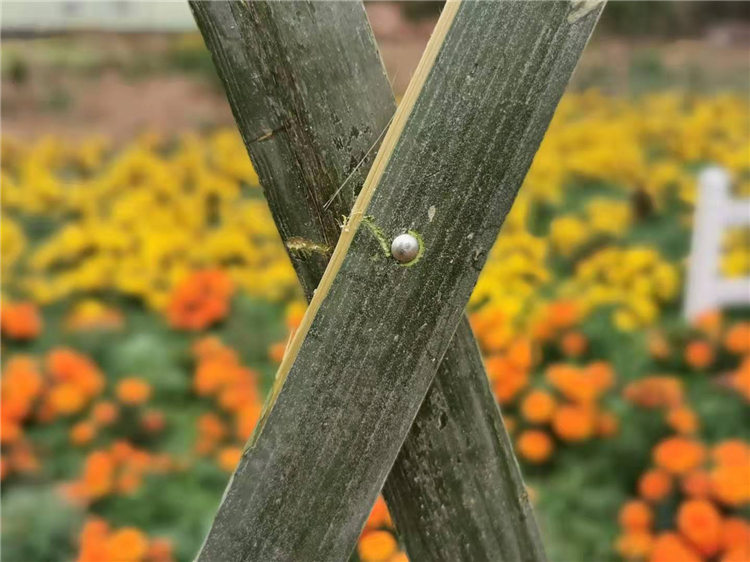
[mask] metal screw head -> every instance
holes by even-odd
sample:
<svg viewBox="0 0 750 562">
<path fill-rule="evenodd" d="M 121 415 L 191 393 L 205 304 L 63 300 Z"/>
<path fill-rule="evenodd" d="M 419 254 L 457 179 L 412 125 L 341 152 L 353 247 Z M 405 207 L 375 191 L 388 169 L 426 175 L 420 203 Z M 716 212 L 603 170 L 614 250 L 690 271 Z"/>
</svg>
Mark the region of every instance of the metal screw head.
<svg viewBox="0 0 750 562">
<path fill-rule="evenodd" d="M 394 238 L 391 245 L 391 252 L 394 259 L 401 263 L 408 263 L 415 259 L 418 256 L 420 247 L 419 242 L 416 237 L 411 234 L 405 233 Z"/>
</svg>

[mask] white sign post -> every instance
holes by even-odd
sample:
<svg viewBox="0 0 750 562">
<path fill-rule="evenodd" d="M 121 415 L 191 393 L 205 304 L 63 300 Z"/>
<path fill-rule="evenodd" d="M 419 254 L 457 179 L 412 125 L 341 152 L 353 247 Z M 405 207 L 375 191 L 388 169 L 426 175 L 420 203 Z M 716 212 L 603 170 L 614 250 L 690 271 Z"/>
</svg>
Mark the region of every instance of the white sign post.
<svg viewBox="0 0 750 562">
<path fill-rule="evenodd" d="M 733 198 L 730 193 L 730 178 L 728 173 L 720 167 L 711 167 L 704 170 L 699 177 L 699 190 L 695 213 L 686 291 L 684 314 L 688 320 L 692 320 L 704 312 L 728 306 L 750 303 L 750 277 L 728 279 L 721 277 L 720 264 L 723 236 L 726 229 L 737 226 L 750 226 L 750 200 Z"/>
</svg>

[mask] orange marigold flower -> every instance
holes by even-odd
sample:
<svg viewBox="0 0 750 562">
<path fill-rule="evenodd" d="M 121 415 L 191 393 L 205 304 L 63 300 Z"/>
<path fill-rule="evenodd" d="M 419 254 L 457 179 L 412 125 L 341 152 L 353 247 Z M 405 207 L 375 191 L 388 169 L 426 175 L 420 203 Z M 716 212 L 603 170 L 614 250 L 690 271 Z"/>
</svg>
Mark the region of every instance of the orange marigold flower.
<svg viewBox="0 0 750 562">
<path fill-rule="evenodd" d="M 583 317 L 581 308 L 576 302 L 560 300 L 549 304 L 546 312 L 550 323 L 557 329 L 565 329 L 575 326 Z"/>
<path fill-rule="evenodd" d="M 91 498 L 98 498 L 106 495 L 111 492 L 114 482 L 115 463 L 113 458 L 105 451 L 95 451 L 88 456 L 85 462 L 82 483 L 85 496 Z"/>
<path fill-rule="evenodd" d="M 591 404 L 607 389 L 614 383 L 614 373 L 607 362 L 595 362 L 584 368 L 566 364 L 553 364 L 548 367 L 546 375 L 550 383 L 571 401 L 583 404 Z"/>
<path fill-rule="evenodd" d="M 376 530 L 367 532 L 359 539 L 358 548 L 359 557 L 365 562 L 382 562 L 387 560 L 397 552 L 397 544 L 395 539 L 389 531 Z"/>
<path fill-rule="evenodd" d="M 488 314 L 491 308 L 490 306 L 485 306 L 474 312 L 469 315 L 469 320 L 473 331 L 477 334 L 479 334 L 493 325 L 494 323 Z"/>
<path fill-rule="evenodd" d="M 615 546 L 618 553 L 624 558 L 628 560 L 634 559 L 641 560 L 646 558 L 651 550 L 653 542 L 653 537 L 649 532 L 641 531 L 628 531 L 617 539 Z"/>
<path fill-rule="evenodd" d="M 84 541 L 91 539 L 102 538 L 108 534 L 109 530 L 109 526 L 106 521 L 95 517 L 92 517 L 86 521 L 81 532 L 81 540 Z"/>
<path fill-rule="evenodd" d="M 106 426 L 111 424 L 116 421 L 119 415 L 119 409 L 116 404 L 108 400 L 104 400 L 95 404 L 92 409 L 92 417 L 95 423 L 101 426 Z"/>
<path fill-rule="evenodd" d="M 713 493 L 716 499 L 722 503 L 729 506 L 739 507 L 750 502 L 750 479 L 748 476 L 750 469 L 745 465 L 734 465 L 726 464 L 715 467 L 711 472 L 711 478 Z"/>
<path fill-rule="evenodd" d="M 87 520 L 83 527 L 79 538 L 80 546 L 80 550 L 77 562 L 100 562 L 107 559 L 109 555 L 107 548 L 107 537 L 109 528 L 106 522 L 97 518 L 92 518 Z"/>
<path fill-rule="evenodd" d="M 547 318 L 542 317 L 535 320 L 530 327 L 529 331 L 535 341 L 541 342 L 543 343 L 552 340 L 555 335 L 556 330 L 552 325 Z"/>
<path fill-rule="evenodd" d="M 201 330 L 224 318 L 228 312 L 230 300 L 234 291 L 233 283 L 224 271 L 217 269 L 208 269 L 194 272 L 175 287 L 169 301 L 167 315 L 170 323 L 174 328 L 193 330 Z"/>
<path fill-rule="evenodd" d="M 670 474 L 660 469 L 653 469 L 642 474 L 638 482 L 638 490 L 641 497 L 652 502 L 657 502 L 662 500 L 671 492 L 672 486 L 672 480 Z"/>
<path fill-rule="evenodd" d="M 528 370 L 532 364 L 532 343 L 526 338 L 518 338 L 508 348 L 506 355 L 507 359 L 513 366 L 522 371 Z"/>
<path fill-rule="evenodd" d="M 390 515 L 384 499 L 382 495 L 379 495 L 371 511 L 365 526 L 366 529 L 376 529 L 382 527 L 389 527 L 392 525 Z"/>
<path fill-rule="evenodd" d="M 529 421 L 533 423 L 543 423 L 547 422 L 551 419 L 555 409 L 556 403 L 552 395 L 545 391 L 541 390 L 534 390 L 527 394 L 522 403 L 521 410 L 524 417 Z"/>
<path fill-rule="evenodd" d="M 152 392 L 151 385 L 144 380 L 138 377 L 128 377 L 119 381 L 116 388 L 116 393 L 119 400 L 123 403 L 129 405 L 138 405 L 147 401 L 150 397 Z"/>
<path fill-rule="evenodd" d="M 702 562 L 701 558 L 677 533 L 667 532 L 659 535 L 654 542 L 650 557 L 648 562 Z"/>
<path fill-rule="evenodd" d="M 217 460 L 220 467 L 227 472 L 233 472 L 237 466 L 242 456 L 242 447 L 225 447 L 219 452 Z"/>
<path fill-rule="evenodd" d="M 494 355 L 486 358 L 484 362 L 488 377 L 491 382 L 498 380 L 503 374 L 512 370 L 515 370 L 505 356 L 499 355 Z"/>
<path fill-rule="evenodd" d="M 128 465 L 134 469 L 142 472 L 150 468 L 152 460 L 150 454 L 146 451 L 133 448 L 133 451 L 127 459 L 126 458 Z"/>
<path fill-rule="evenodd" d="M 75 424 L 70 431 L 70 441 L 75 445 L 81 446 L 89 444 L 94 438 L 96 434 L 96 430 L 93 424 L 89 422 L 82 421 Z"/>
<path fill-rule="evenodd" d="M 172 545 L 170 541 L 166 539 L 159 538 L 151 541 L 148 547 L 148 550 L 146 554 L 146 559 L 150 562 L 170 562 L 173 560 L 172 549 Z"/>
<path fill-rule="evenodd" d="M 694 326 L 704 334 L 712 339 L 717 339 L 721 331 L 723 320 L 721 312 L 717 310 L 712 310 L 701 313 L 693 322 Z"/>
<path fill-rule="evenodd" d="M 37 308 L 33 303 L 27 302 L 21 302 L 17 303 L 3 303 L 0 309 L 0 328 L 3 334 L 12 339 L 21 340 L 30 340 L 35 338 L 42 332 L 42 320 Z"/>
<path fill-rule="evenodd" d="M 724 344 L 727 350 L 738 355 L 750 353 L 750 322 L 738 322 L 731 327 L 725 335 Z"/>
<path fill-rule="evenodd" d="M 208 396 L 214 394 L 223 386 L 229 382 L 228 376 L 231 376 L 231 370 L 235 367 L 234 363 L 229 363 L 220 359 L 208 359 L 200 362 L 197 366 L 193 382 L 193 387 L 196 393 L 201 396 Z"/>
<path fill-rule="evenodd" d="M 505 368 L 493 381 L 492 387 L 499 404 L 508 404 L 528 383 L 528 373 L 517 369 L 508 361 L 503 358 Z"/>
<path fill-rule="evenodd" d="M 122 440 L 118 440 L 111 446 L 110 451 L 111 456 L 116 462 L 121 463 L 125 462 L 132 458 L 136 454 L 136 449 L 128 441 Z"/>
<path fill-rule="evenodd" d="M 18 354 L 11 357 L 8 361 L 2 374 L 3 394 L 11 392 L 21 395 L 25 398 L 35 398 L 42 390 L 43 382 L 38 363 L 36 359 L 30 356 Z"/>
<path fill-rule="evenodd" d="M 686 474 L 682 477 L 681 488 L 685 495 L 692 498 L 707 498 L 711 495 L 712 489 L 712 484 L 710 476 L 705 470 L 697 469 Z"/>
<path fill-rule="evenodd" d="M 550 384 L 559 391 L 567 398 L 573 400 L 578 401 L 577 388 L 583 382 L 578 368 L 574 366 L 563 363 L 550 364 L 546 369 L 546 377 Z M 585 389 L 587 393 L 584 401 L 589 401 L 594 398 L 593 388 L 589 387 Z"/>
<path fill-rule="evenodd" d="M 212 336 L 205 336 L 195 341 L 191 347 L 191 351 L 197 359 L 201 361 L 206 360 L 221 360 L 230 363 L 237 362 L 237 355 L 234 350 L 224 345 L 218 337 Z"/>
<path fill-rule="evenodd" d="M 642 407 L 651 408 L 677 406 L 681 404 L 683 400 L 683 393 L 682 382 L 677 378 L 670 376 L 649 376 L 630 383 L 625 387 L 624 395 L 627 400 Z"/>
<path fill-rule="evenodd" d="M 738 439 L 730 439 L 722 442 L 715 446 L 710 454 L 715 463 L 723 465 L 750 465 L 750 447 L 744 442 Z"/>
<path fill-rule="evenodd" d="M 619 516 L 619 522 L 622 527 L 629 531 L 644 531 L 650 529 L 653 522 L 653 515 L 651 509 L 644 501 L 638 500 L 630 500 L 620 509 Z"/>
<path fill-rule="evenodd" d="M 743 548 L 750 549 L 750 524 L 746 521 L 737 517 L 729 517 L 724 520 L 722 524 L 721 537 L 721 548 L 726 551 L 731 551 L 738 550 Z"/>
<path fill-rule="evenodd" d="M 260 418 L 262 410 L 262 406 L 260 402 L 256 402 L 247 405 L 237 412 L 236 419 L 236 434 L 239 439 L 246 440 L 251 436 Z"/>
<path fill-rule="evenodd" d="M 679 406 L 668 411 L 666 419 L 668 424 L 675 432 L 685 435 L 694 434 L 698 429 L 698 419 L 694 411 L 690 408 L 686 406 Z"/>
<path fill-rule="evenodd" d="M 615 374 L 610 363 L 603 361 L 596 361 L 589 364 L 585 369 L 585 373 L 589 380 L 600 393 L 612 387 L 615 382 Z"/>
<path fill-rule="evenodd" d="M 80 411 L 84 406 L 86 402 L 86 397 L 80 388 L 76 385 L 72 383 L 62 383 L 54 386 L 51 390 L 49 396 L 49 401 L 51 406 L 55 412 L 65 415 L 73 414 Z"/>
<path fill-rule="evenodd" d="M 510 326 L 501 324 L 499 325 L 495 325 L 481 333 L 481 341 L 483 348 L 484 348 L 491 352 L 498 352 L 507 348 L 510 344 L 514 336 Z"/>
<path fill-rule="evenodd" d="M 49 352 L 46 358 L 46 366 L 51 376 L 55 381 L 75 384 L 88 399 L 101 393 L 105 385 L 105 378 L 93 361 L 84 355 L 68 348 L 56 348 Z"/>
<path fill-rule="evenodd" d="M 674 474 L 682 474 L 691 470 L 699 466 L 705 458 L 706 451 L 703 445 L 695 440 L 683 437 L 672 437 L 661 441 L 654 449 L 653 454 L 654 460 L 657 465 Z"/>
<path fill-rule="evenodd" d="M 742 546 L 726 551 L 724 555 L 721 558 L 721 562 L 748 562 L 750 559 L 750 546 L 746 545 L 747 546 Z"/>
<path fill-rule="evenodd" d="M 541 463 L 547 460 L 550 456 L 553 450 L 553 444 L 551 439 L 546 432 L 538 430 L 525 430 L 519 436 L 517 442 L 517 448 L 522 457 L 533 463 Z"/>
<path fill-rule="evenodd" d="M 563 353 L 568 357 L 577 358 L 584 354 L 588 346 L 588 339 L 581 332 L 573 331 L 565 334 L 561 339 L 560 346 Z"/>
<path fill-rule="evenodd" d="M 0 426 L 0 443 L 6 445 L 17 442 L 22 437 L 22 430 L 20 424 L 8 419 L 2 418 Z"/>
<path fill-rule="evenodd" d="M 27 418 L 32 412 L 33 404 L 43 391 L 44 382 L 39 370 L 37 362 L 33 358 L 23 355 L 15 355 L 8 362 L 0 379 L 0 413 L 2 417 L 2 424 L 0 430 L 5 435 L 4 442 L 8 442 L 15 431 L 10 427 L 15 425 L 20 432 L 19 422 Z"/>
<path fill-rule="evenodd" d="M 13 419 L 3 411 L 0 415 L 0 442 L 6 445 L 17 441 L 21 438 L 22 432 L 21 423 Z M 5 406 L 4 402 L 2 405 Z"/>
<path fill-rule="evenodd" d="M 256 404 L 260 404 L 260 399 L 254 371 L 238 367 L 237 371 L 240 375 L 240 379 L 231 384 L 224 387 L 220 392 L 217 400 L 222 409 L 229 412 L 237 412 L 244 407 Z"/>
<path fill-rule="evenodd" d="M 110 555 L 110 560 L 116 560 L 126 562 L 136 562 L 141 560 L 145 555 L 148 549 L 148 541 L 144 534 L 138 529 L 131 527 L 125 527 L 113 533 L 107 540 L 107 549 Z"/>
<path fill-rule="evenodd" d="M 690 367 L 697 370 L 703 370 L 712 364 L 714 360 L 714 354 L 713 347 L 708 342 L 701 340 L 691 341 L 686 347 L 685 352 L 685 360 Z"/>
<path fill-rule="evenodd" d="M 677 513 L 677 526 L 684 537 L 703 555 L 711 556 L 717 552 L 720 546 L 722 523 L 720 514 L 711 502 L 703 499 L 691 499 L 682 503 Z"/>
<path fill-rule="evenodd" d="M 227 432 L 226 428 L 220 418 L 215 413 L 205 413 L 200 416 L 197 421 L 198 432 L 203 437 L 212 441 L 218 441 L 224 438 Z"/>
<path fill-rule="evenodd" d="M 581 441 L 591 437 L 595 426 L 595 414 L 589 409 L 585 407 L 574 405 L 566 405 L 558 408 L 554 414 L 552 426 L 556 434 L 562 439 L 566 441 Z"/>
</svg>

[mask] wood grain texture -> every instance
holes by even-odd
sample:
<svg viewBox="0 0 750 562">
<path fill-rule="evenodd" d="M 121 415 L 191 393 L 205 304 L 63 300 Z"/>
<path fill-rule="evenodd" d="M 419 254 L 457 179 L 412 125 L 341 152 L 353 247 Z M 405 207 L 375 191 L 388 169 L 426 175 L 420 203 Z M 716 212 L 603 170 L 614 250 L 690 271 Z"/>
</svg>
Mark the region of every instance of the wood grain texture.
<svg viewBox="0 0 750 562">
<path fill-rule="evenodd" d="M 546 560 L 544 548 L 511 442 L 488 384 L 481 357 L 468 322 L 464 316 L 458 327 L 431 386 L 384 486 L 383 492 L 397 528 L 412 560 L 439 561 L 473 561 L 540 562 Z"/>
<path fill-rule="evenodd" d="M 338 185 L 319 181 L 306 186 L 303 173 L 294 174 L 294 169 L 307 159 L 310 144 L 321 154 L 338 155 L 325 163 L 330 169 L 321 176 L 332 182 L 349 174 L 354 161 L 367 170 L 376 151 L 363 160 L 362 147 L 350 147 L 341 142 L 352 130 L 361 131 L 370 146 L 377 148 L 380 133 L 388 124 L 388 114 L 396 108 L 373 43 L 361 39 L 368 26 L 361 3 L 332 3 L 310 10 L 307 3 L 289 2 L 268 6 L 258 3 L 249 5 L 256 24 L 278 29 L 285 21 L 295 21 L 295 26 L 276 33 L 280 44 L 259 46 L 256 31 L 242 27 L 226 3 L 196 4 L 196 18 L 210 47 L 236 113 L 243 113 L 239 122 L 253 160 L 262 164 L 269 153 L 279 158 L 273 166 L 262 166 L 261 179 L 287 247 L 291 246 L 299 277 L 317 283 L 323 272 L 318 252 L 305 251 L 303 234 L 317 245 L 326 243 L 325 222 L 315 220 Z M 543 560 L 543 551 L 519 471 L 467 320 L 462 321 L 450 346 L 386 484 L 385 489 L 392 514 L 397 521 L 408 550 L 413 560 Z M 310 134 L 294 142 L 283 132 L 264 139 L 263 145 L 253 141 L 268 119 L 261 105 L 243 106 L 239 101 L 247 97 L 273 100 L 279 122 L 295 122 Z M 335 97 L 325 95 L 329 112 L 311 113 L 301 104 L 292 104 L 287 91 L 278 91 L 278 83 L 271 74 L 262 75 L 256 70 L 278 65 L 285 66 L 284 73 L 305 92 L 297 98 L 319 100 L 329 89 L 350 88 Z M 335 28 L 337 45 L 371 77 L 366 83 L 352 79 L 348 67 L 332 69 L 327 61 L 316 54 L 332 43 L 330 29 L 323 33 L 318 19 L 348 23 Z M 350 178 L 351 188 L 340 192 L 341 203 L 350 209 L 365 177 Z M 219 27 L 239 28 L 241 40 L 229 43 L 212 31 Z M 303 44 L 310 57 L 286 56 L 282 46 Z M 353 116 L 352 103 L 366 103 L 373 108 Z M 263 60 L 254 67 L 236 62 L 248 57 Z M 304 289 L 308 300 L 312 298 L 313 288 L 308 282 Z M 322 211 L 335 220 L 334 206 Z M 329 73 L 326 82 L 316 79 L 324 71 Z M 337 116 L 332 127 L 328 115 Z M 282 197 L 275 195 L 280 191 L 289 192 Z M 319 228 L 312 237 L 309 230 Z"/>
<path fill-rule="evenodd" d="M 540 560 L 544 556 L 513 454 L 467 322 L 463 321 L 437 375 L 442 384 L 433 383 L 385 487 L 393 517 L 398 521 L 409 552 L 414 560 L 498 560 Z M 362 111 L 369 120 L 352 122 L 351 99 L 392 111 L 395 107 L 379 63 L 372 55 L 374 44 L 356 39 L 360 32 L 340 40 L 348 56 L 373 67 L 373 80 L 380 76 L 381 87 L 363 89 L 364 84 L 351 80 L 345 67 L 324 82 L 313 79 L 329 64 L 319 57 L 309 60 L 285 56 L 279 45 L 262 49 L 253 39 L 258 33 L 240 29 L 242 41 L 227 42 L 210 31 L 219 27 L 236 27 L 240 25 L 225 3 L 197 5 L 197 17 L 216 59 L 239 120 L 253 160 L 262 163 L 267 154 L 295 154 L 262 171 L 262 183 L 272 202 L 273 215 L 283 228 L 284 242 L 299 240 L 311 225 L 319 225 L 321 232 L 307 238 L 324 244 L 323 224 L 317 223 L 315 209 L 322 208 L 336 185 L 319 181 L 309 186 L 288 177 L 308 153 L 300 142 L 313 143 L 319 153 L 333 154 L 342 147 L 340 140 L 350 130 L 363 130 L 369 144 L 377 145 L 377 131 L 387 126 L 387 111 Z M 319 33 L 318 16 L 330 21 L 346 21 L 349 25 L 336 27 L 337 32 L 348 33 L 367 25 L 361 6 L 357 7 L 358 22 L 342 11 L 352 9 L 354 3 L 331 3 L 332 12 L 314 11 L 286 2 L 263 14 L 273 22 L 254 20 L 263 25 L 294 19 L 301 8 L 306 17 L 280 38 L 283 44 L 299 44 L 306 36 L 305 51 L 314 54 L 320 52 L 319 42 L 331 43 L 330 34 Z M 303 84 L 307 97 L 313 92 L 349 86 L 352 90 L 339 107 L 331 107 L 338 126 L 331 128 L 326 119 L 319 125 L 320 115 L 299 111 L 300 106 L 289 104 L 286 92 L 276 90 L 277 81 L 235 61 L 243 59 L 246 48 L 258 57 L 271 58 L 254 68 L 269 68 L 277 64 L 286 65 L 296 84 Z M 283 111 L 278 121 L 302 123 L 311 134 L 294 145 L 284 132 L 265 139 L 265 151 L 254 141 L 268 116 L 260 106 L 243 107 L 237 100 L 262 96 L 274 100 L 277 113 Z M 293 254 L 301 278 L 318 281 L 322 273 L 318 254 L 300 250 Z M 326 164 L 333 169 L 323 177 L 334 179 L 350 172 L 351 160 L 362 161 L 353 148 L 349 158 L 345 152 Z M 341 193 L 342 203 L 350 208 L 362 182 L 362 177 L 350 180 L 352 188 Z M 307 193 L 317 198 L 316 205 L 306 202 Z M 310 282 L 305 288 L 308 300 L 313 296 Z M 292 191 L 285 197 L 273 196 L 280 190 Z M 251 9 L 266 10 L 263 4 L 250 4 Z M 367 169 L 371 162 L 365 159 L 360 168 Z M 455 387 L 455 396 L 442 389 Z M 279 144 L 278 151 L 269 151 L 273 144 Z M 300 208 L 308 214 L 300 220 Z M 332 207 L 325 211 L 336 218 Z M 407 466 L 414 467 L 412 476 Z"/>
<path fill-rule="evenodd" d="M 327 2 L 246 2 L 200 1 L 190 5 L 225 87 L 235 119 L 251 157 L 278 228 L 305 292 L 310 295 L 318 285 L 341 231 L 341 220 L 348 214 L 375 155 L 374 150 L 365 158 L 374 141 L 386 128 L 395 110 L 395 103 L 368 24 L 356 2 L 349 7 Z M 350 180 L 325 211 L 323 206 L 350 174 Z"/>
<path fill-rule="evenodd" d="M 427 248 L 423 261 L 406 269 L 385 258 L 370 229 L 359 229 L 339 276 L 312 327 L 310 336 L 332 334 L 336 340 L 345 329 L 344 349 L 329 345 L 330 355 L 317 355 L 312 367 L 337 366 L 338 374 L 325 368 L 316 373 L 294 367 L 262 434 L 241 464 L 203 552 L 204 559 L 340 559 L 350 548 L 428 386 L 438 359 L 451 334 L 451 315 L 457 322 L 474 278 L 531 157 L 593 22 L 588 16 L 563 30 L 567 5 L 557 4 L 545 12 L 522 6 L 490 6 L 463 8 L 450 32 L 463 20 L 463 31 L 451 41 L 450 34 L 429 77 L 438 84 L 426 85 L 372 203 L 374 221 L 390 236 L 411 225 L 423 235 Z M 551 82 L 534 81 L 520 61 L 499 59 L 497 45 L 489 46 L 487 18 L 511 40 L 521 31 L 508 26 L 509 20 L 520 26 L 525 17 L 543 20 L 530 22 L 528 33 L 541 33 L 539 41 L 526 36 L 525 52 Z M 489 133 L 466 111 L 450 111 L 456 102 L 467 102 L 500 129 Z M 393 316 L 404 316 L 404 302 L 418 305 L 404 321 L 408 330 L 383 329 Z M 375 205 L 390 172 L 417 191 L 404 191 L 391 182 L 391 193 Z M 287 395 L 302 390 L 295 407 L 299 416 L 278 414 Z M 450 410 L 438 399 L 432 409 L 439 412 L 436 427 L 451 428 Z M 479 87 L 496 85 L 506 92 L 495 100 L 480 100 L 486 89 L 466 88 L 476 79 Z M 446 142 L 450 145 L 443 155 L 461 169 L 454 170 L 440 162 L 429 162 L 430 152 L 439 152 Z M 453 64 L 468 56 L 478 73 L 448 72 Z M 360 310 L 339 315 L 328 303 L 335 296 Z M 440 181 L 427 186 L 428 179 L 439 177 L 454 187 L 469 179 L 469 192 L 451 189 L 444 193 Z M 516 169 L 487 160 L 495 152 L 522 166 Z M 460 260 L 464 269 L 448 279 L 438 274 Z M 476 32 L 484 28 L 484 38 L 477 42 L 466 31 L 474 17 Z M 449 223 L 460 214 L 475 228 L 470 231 Z M 516 147 L 496 135 L 502 131 L 516 134 Z M 393 220 L 402 207 L 388 201 L 407 195 L 400 220 Z M 369 339 L 360 326 L 387 338 Z M 434 227 L 429 221 L 430 201 L 435 201 Z M 406 156 L 398 170 L 392 171 L 402 149 Z M 511 547 L 502 559 L 513 559 L 519 547 Z M 316 459 L 305 468 L 291 459 Z M 395 493 L 390 495 L 394 506 L 406 502 Z M 508 114 L 507 107 L 523 109 L 521 116 Z M 499 469 L 518 472 L 512 461 Z M 306 341 L 297 360 L 304 358 L 310 343 Z M 473 204 L 474 195 L 491 205 Z M 261 143 L 244 134 L 251 147 Z M 352 361 L 339 351 L 361 356 Z M 461 151 L 476 167 L 462 162 Z M 263 476 L 265 462 L 275 466 Z M 504 80 L 498 75 L 509 72 L 515 76 Z M 435 77 L 443 57 L 445 64 L 439 76 Z M 406 287 L 415 298 L 398 292 Z M 468 51 L 455 47 L 468 41 Z M 470 347 L 477 352 L 466 326 Z M 284 444 L 274 451 L 273 439 Z M 463 448 L 471 454 L 474 441 Z M 450 240 L 440 240 L 443 228 Z M 337 288 L 343 279 L 351 287 Z M 457 437 L 466 442 L 466 434 L 460 431 Z M 389 283 L 393 294 L 381 290 Z M 502 435 L 501 425 L 490 430 Z M 393 335 L 400 335 L 393 351 Z M 501 210 L 493 220 L 491 209 Z M 421 320 L 434 317 L 432 325 Z M 438 481 L 433 489 L 442 494 Z M 423 349 L 412 343 L 425 342 Z M 447 389 L 448 400 L 455 399 Z"/>
</svg>

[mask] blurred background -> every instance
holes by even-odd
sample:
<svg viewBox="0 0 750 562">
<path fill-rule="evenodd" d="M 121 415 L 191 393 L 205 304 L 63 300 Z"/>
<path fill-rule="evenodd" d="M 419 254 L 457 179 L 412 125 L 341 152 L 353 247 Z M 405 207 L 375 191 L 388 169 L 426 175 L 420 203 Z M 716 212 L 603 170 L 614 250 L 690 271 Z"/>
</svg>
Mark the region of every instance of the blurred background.
<svg viewBox="0 0 750 562">
<path fill-rule="evenodd" d="M 2 554 L 4 561 L 159 562 L 192 560 L 246 439 L 251 434 L 285 346 L 305 311 L 304 301 L 236 129 L 218 78 L 185 3 L 121 1 L 2 3 L 2 303 L 2 402 L 1 406 Z M 491 382 L 521 463 L 552 562 L 619 560 L 749 562 L 750 556 L 750 215 L 743 221 L 750 190 L 750 6 L 743 2 L 622 2 L 610 2 L 564 97 L 473 294 L 469 311 Z M 440 2 L 369 2 L 366 6 L 394 91 L 403 94 L 441 9 Z M 379 498 L 353 557 L 366 562 L 405 561 L 396 530 Z M 728 177 L 726 188 L 697 178 L 706 165 L 720 166 Z M 698 253 L 695 240 L 715 240 Z"/>
</svg>

